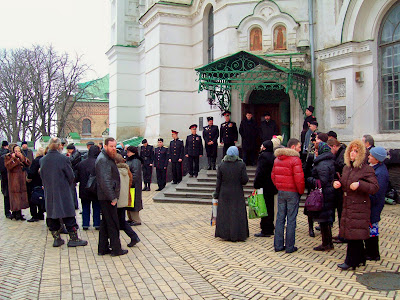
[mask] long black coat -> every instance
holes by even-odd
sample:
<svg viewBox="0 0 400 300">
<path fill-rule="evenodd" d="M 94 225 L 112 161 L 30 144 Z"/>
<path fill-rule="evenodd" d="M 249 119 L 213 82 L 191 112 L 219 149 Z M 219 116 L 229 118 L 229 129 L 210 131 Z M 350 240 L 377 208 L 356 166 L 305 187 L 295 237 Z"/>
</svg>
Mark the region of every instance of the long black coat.
<svg viewBox="0 0 400 300">
<path fill-rule="evenodd" d="M 275 157 L 273 151 L 273 145 L 271 141 L 267 141 L 269 142 L 265 150 L 262 151 L 259 156 L 257 166 L 254 182 L 254 188 L 258 189 L 263 188 L 265 194 L 270 194 L 274 195 L 278 192 L 275 186 L 272 181 L 271 177 L 271 173 L 273 168 L 274 162 Z"/>
<path fill-rule="evenodd" d="M 316 186 L 316 180 L 319 179 L 321 183 L 322 191 L 324 200 L 323 205 L 323 209 L 318 212 L 312 212 L 308 211 L 308 215 L 313 217 L 314 220 L 318 222 L 332 222 L 333 210 L 335 206 L 335 190 L 333 187 L 333 183 L 335 175 L 335 156 L 330 152 L 326 152 L 317 156 L 314 161 L 314 166 L 311 173 L 311 177 L 307 178 L 307 183 L 311 189 Z"/>
<path fill-rule="evenodd" d="M 253 117 L 249 120 L 246 119 L 242 120 L 239 128 L 239 132 L 242 138 L 242 146 L 243 150 L 255 150 L 257 145 L 256 144 L 257 140 L 258 130 L 257 124 Z"/>
<path fill-rule="evenodd" d="M 37 156 L 33 161 L 28 171 L 28 176 L 26 176 L 30 179 L 32 179 L 31 185 L 33 186 L 31 187 L 39 187 L 43 186 L 41 177 L 39 173 L 40 164 L 40 160 L 44 157 L 42 156 Z"/>
<path fill-rule="evenodd" d="M 189 134 L 186 139 L 185 150 L 185 155 L 196 156 L 204 155 L 203 154 L 203 149 L 202 138 L 198 135 L 197 134 L 195 135 Z"/>
<path fill-rule="evenodd" d="M 103 149 L 97 158 L 95 163 L 95 167 L 97 187 L 97 196 L 100 201 L 112 201 L 119 198 L 120 190 L 120 175 L 117 167 L 114 160 L 106 153 L 105 149 Z"/>
<path fill-rule="evenodd" d="M 133 211 L 139 211 L 143 209 L 142 198 L 142 163 L 143 163 L 139 157 L 135 155 L 133 155 L 127 158 L 126 164 L 129 166 L 130 171 L 132 174 L 132 188 L 135 188 L 135 193 L 134 206 Z"/>
<path fill-rule="evenodd" d="M 235 241 L 245 241 L 249 235 L 248 223 L 245 199 L 244 196 L 243 187 L 249 180 L 246 170 L 245 164 L 241 159 L 236 156 L 227 156 L 223 160 L 217 170 L 217 181 L 216 190 L 213 195 L 215 199 L 218 199 L 218 205 L 216 226 L 215 237 L 219 237 L 226 240 Z"/>
<path fill-rule="evenodd" d="M 44 187 L 45 199 L 45 205 L 47 214 L 47 218 L 56 219 L 75 216 L 75 197 L 73 193 L 74 185 L 74 175 L 71 164 L 70 159 L 56 150 L 50 150 L 40 161 L 40 173 Z"/>
<path fill-rule="evenodd" d="M 91 174 L 94 175 L 96 174 L 95 167 L 96 159 L 99 154 L 99 148 L 95 147 L 91 147 L 88 152 L 87 158 L 79 163 L 76 168 L 76 182 L 80 182 L 79 189 L 79 196 L 81 199 L 85 199 L 94 201 L 98 200 L 97 195 L 93 195 L 92 193 L 88 193 L 86 189 L 87 183 Z"/>
<path fill-rule="evenodd" d="M 273 120 L 268 121 L 268 122 L 264 120 L 264 121 L 261 122 L 260 129 L 260 137 L 262 142 L 263 142 L 267 140 L 271 140 L 273 136 L 278 134 L 278 131 L 277 126 L 275 121 Z"/>
<path fill-rule="evenodd" d="M 214 125 L 210 126 L 208 125 L 203 128 L 203 137 L 208 158 L 209 157 L 216 157 L 217 155 L 218 142 L 219 132 L 218 126 Z M 207 143 L 212 141 L 214 143 L 211 145 L 207 145 L 209 144 Z"/>
</svg>

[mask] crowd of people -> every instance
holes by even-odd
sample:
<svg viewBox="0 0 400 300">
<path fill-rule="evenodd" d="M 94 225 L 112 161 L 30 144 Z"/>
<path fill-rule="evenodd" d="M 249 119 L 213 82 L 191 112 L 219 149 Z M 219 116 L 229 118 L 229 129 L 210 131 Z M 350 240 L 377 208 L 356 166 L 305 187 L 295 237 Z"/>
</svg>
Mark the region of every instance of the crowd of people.
<svg viewBox="0 0 400 300">
<path fill-rule="evenodd" d="M 304 213 L 308 218 L 310 236 L 315 238 L 314 221 L 320 224 L 315 228 L 321 231 L 321 244 L 313 248 L 317 251 L 334 251 L 334 243 L 347 243 L 347 254 L 344 262 L 337 266 L 343 270 L 354 269 L 361 265 L 365 265 L 367 260 L 374 261 L 380 260 L 379 245 L 379 225 L 380 217 L 385 201 L 385 195 L 389 185 L 389 174 L 384 162 L 388 153 L 383 147 L 375 146 L 372 135 L 365 135 L 359 140 L 353 140 L 347 146 L 339 141 L 336 133 L 331 130 L 327 133 L 319 132 L 317 120 L 313 115 L 314 108 L 310 105 L 307 109 L 301 137 L 301 141 L 293 138 L 289 139 L 286 148 L 279 144 L 282 139 L 273 136 L 262 143 L 258 159 L 254 185 L 255 189 L 262 189 L 268 215 L 261 218 L 260 224 L 261 232 L 255 234 L 256 237 L 274 237 L 274 248 L 276 252 L 283 251 L 291 254 L 299 249 L 295 246 L 296 226 L 300 197 L 304 194 L 309 195 L 314 190 L 321 191 L 322 205 L 318 210 L 305 208 Z M 249 180 L 246 171 L 246 164 L 239 156 L 238 149 L 231 144 L 217 171 L 217 186 L 213 196 L 218 202 L 215 236 L 230 241 L 245 241 L 249 235 L 243 187 Z M 340 235 L 332 237 L 332 228 L 337 213 Z M 252 114 L 247 114 L 244 122 L 250 122 Z M 275 218 L 274 198 L 276 194 L 277 213 Z"/>
</svg>

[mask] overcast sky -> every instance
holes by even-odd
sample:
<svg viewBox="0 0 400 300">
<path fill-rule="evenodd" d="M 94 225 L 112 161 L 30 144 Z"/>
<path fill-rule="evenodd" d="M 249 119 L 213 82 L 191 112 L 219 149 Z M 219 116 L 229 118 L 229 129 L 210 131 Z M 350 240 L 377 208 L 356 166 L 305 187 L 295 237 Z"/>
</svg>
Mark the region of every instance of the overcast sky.
<svg viewBox="0 0 400 300">
<path fill-rule="evenodd" d="M 87 75 L 88 80 L 104 76 L 108 73 L 108 61 L 105 53 L 110 47 L 110 39 L 109 26 L 110 20 L 108 0 L 69 0 L 65 1 L 57 0 L 0 0 L 0 48 L 8 48 L 29 47 L 34 44 L 45 45 L 52 44 L 58 52 L 67 52 L 74 55 L 77 53 L 84 56 L 84 62 L 90 65 L 95 72 Z"/>
</svg>

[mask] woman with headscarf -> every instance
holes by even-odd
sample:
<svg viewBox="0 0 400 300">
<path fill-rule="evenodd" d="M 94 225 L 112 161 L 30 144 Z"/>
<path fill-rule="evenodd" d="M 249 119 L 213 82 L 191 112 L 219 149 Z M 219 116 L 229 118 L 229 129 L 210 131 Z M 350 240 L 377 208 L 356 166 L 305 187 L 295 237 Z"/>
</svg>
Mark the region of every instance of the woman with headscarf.
<svg viewBox="0 0 400 300">
<path fill-rule="evenodd" d="M 141 225 L 141 221 L 139 213 L 143 208 L 142 199 L 142 166 L 143 162 L 142 158 L 138 155 L 138 148 L 130 145 L 127 149 L 127 154 L 126 163 L 129 167 L 130 171 L 132 174 L 132 183 L 131 188 L 135 188 L 134 208 L 127 208 L 128 218 L 130 225 L 134 226 Z"/>
<path fill-rule="evenodd" d="M 348 240 L 346 258 L 344 263 L 338 265 L 338 267 L 344 270 L 351 268 L 354 270 L 361 264 L 365 265 L 366 261 L 364 244 L 363 240 L 370 238 L 370 226 L 371 204 L 369 196 L 376 193 L 379 189 L 378 182 L 373 168 L 365 162 L 366 150 L 364 143 L 360 140 L 354 140 L 348 146 L 345 153 L 345 165 L 342 176 L 339 181 L 334 181 L 333 185 L 335 189 L 341 188 L 343 193 L 343 208 L 340 226 L 339 236 Z"/>
<path fill-rule="evenodd" d="M 8 183 L 10 203 L 10 208 L 12 212 L 12 216 L 17 220 L 25 220 L 24 216 L 22 215 L 21 210 L 29 207 L 27 192 L 26 175 L 25 168 L 29 167 L 31 163 L 27 158 L 23 155 L 19 146 L 14 144 L 11 148 L 11 152 L 7 154 L 4 158 L 4 163 L 8 173 Z"/>
<path fill-rule="evenodd" d="M 236 242 L 237 241 L 244 241 L 249 237 L 249 233 L 246 206 L 243 189 L 243 185 L 247 183 L 249 179 L 246 170 L 245 163 L 239 157 L 238 147 L 232 146 L 228 148 L 226 156 L 223 159 L 217 170 L 217 183 L 215 192 L 213 193 L 213 197 L 218 200 L 218 205 L 216 225 L 215 237 L 219 237 L 225 240 Z"/>
<path fill-rule="evenodd" d="M 317 251 L 329 251 L 334 249 L 332 238 L 332 226 L 333 218 L 332 220 L 335 197 L 335 191 L 332 185 L 334 180 L 335 172 L 335 157 L 331 151 L 330 147 L 326 143 L 321 141 L 315 145 L 315 153 L 316 157 L 314 160 L 314 164 L 311 172 L 311 176 L 306 179 L 310 189 L 314 189 L 316 187 L 318 179 L 322 189 L 323 199 L 323 206 L 321 211 L 308 211 L 308 216 L 320 223 L 321 234 L 322 238 L 322 244 L 313 249 Z"/>
</svg>

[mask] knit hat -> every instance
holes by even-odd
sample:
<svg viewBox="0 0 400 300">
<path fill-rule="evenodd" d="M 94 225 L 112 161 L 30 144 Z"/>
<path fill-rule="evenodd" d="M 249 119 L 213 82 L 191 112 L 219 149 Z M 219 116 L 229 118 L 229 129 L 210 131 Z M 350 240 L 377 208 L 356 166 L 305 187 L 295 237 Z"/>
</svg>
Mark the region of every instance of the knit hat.
<svg viewBox="0 0 400 300">
<path fill-rule="evenodd" d="M 227 155 L 234 156 L 239 156 L 239 151 L 237 147 L 236 146 L 232 146 L 230 147 L 229 147 L 226 153 Z"/>
<path fill-rule="evenodd" d="M 273 147 L 274 149 L 280 146 L 281 144 L 281 140 L 279 138 L 275 137 L 276 138 L 272 138 L 271 140 L 273 144 Z"/>
<path fill-rule="evenodd" d="M 23 141 L 21 144 L 21 146 L 25 144 L 27 145 L 28 144 L 27 141 Z"/>
<path fill-rule="evenodd" d="M 2 147 L 8 146 L 10 144 L 6 141 L 2 141 Z"/>
<path fill-rule="evenodd" d="M 371 155 L 376 159 L 381 162 L 382 162 L 386 159 L 387 155 L 387 152 L 383 147 L 377 146 L 378 147 L 374 147 L 369 150 Z"/>
<path fill-rule="evenodd" d="M 67 148 L 68 150 L 75 149 L 75 147 L 73 143 L 71 143 L 67 145 Z"/>
</svg>

